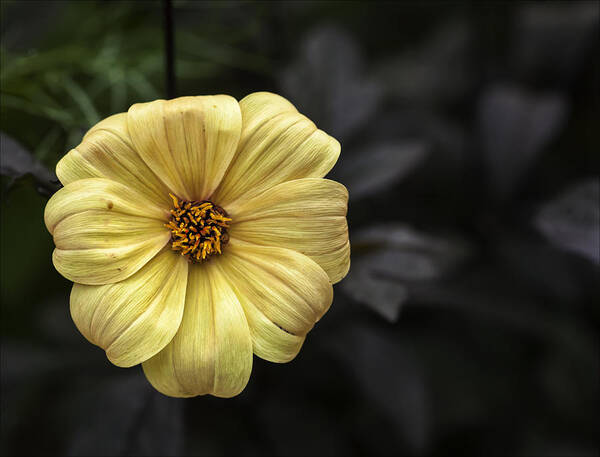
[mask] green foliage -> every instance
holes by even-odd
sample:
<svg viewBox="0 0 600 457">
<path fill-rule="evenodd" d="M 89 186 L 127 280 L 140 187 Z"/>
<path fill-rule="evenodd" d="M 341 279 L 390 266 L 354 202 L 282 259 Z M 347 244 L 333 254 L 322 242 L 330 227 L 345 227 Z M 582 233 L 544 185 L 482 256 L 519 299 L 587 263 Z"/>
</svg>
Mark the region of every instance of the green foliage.
<svg viewBox="0 0 600 457">
<path fill-rule="evenodd" d="M 77 145 L 84 131 L 103 118 L 128 109 L 131 104 L 163 97 L 164 61 L 161 8 L 158 2 L 112 2 L 82 1 L 78 2 L 24 2 L 2 2 L 2 16 L 13 17 L 22 14 L 24 8 L 37 8 L 39 14 L 56 15 L 53 25 L 38 36 L 22 38 L 22 24 L 16 20 L 6 24 L 1 46 L 0 94 L 2 101 L 1 116 L 2 130 L 32 150 L 35 156 L 52 167 L 67 150 Z M 256 22 L 250 22 L 247 26 L 232 32 L 224 26 L 208 28 L 183 24 L 177 30 L 177 77 L 189 95 L 206 93 L 207 80 L 221 77 L 224 72 L 241 71 L 265 75 L 271 70 L 268 60 L 255 52 L 245 50 L 239 46 L 258 31 Z M 196 6 L 183 3 L 183 12 Z M 223 11 L 216 10 L 209 14 L 220 15 Z"/>
<path fill-rule="evenodd" d="M 1 113 L 3 130 L 20 140 L 34 152 L 36 156 L 51 165 L 67 150 L 78 143 L 83 132 L 103 117 L 124 110 L 134 101 L 158 98 L 161 79 L 162 59 L 160 41 L 152 24 L 134 26 L 136 12 L 132 4 L 120 2 L 104 5 L 94 2 L 74 2 L 51 7 L 57 16 L 56 26 L 51 29 L 40 43 L 31 47 L 24 54 L 20 48 L 9 49 L 11 28 L 6 31 L 2 46 L 2 70 L 0 74 L 2 105 Z M 11 14 L 11 7 L 17 8 L 21 5 L 10 4 L 3 7 L 5 14 Z"/>
</svg>

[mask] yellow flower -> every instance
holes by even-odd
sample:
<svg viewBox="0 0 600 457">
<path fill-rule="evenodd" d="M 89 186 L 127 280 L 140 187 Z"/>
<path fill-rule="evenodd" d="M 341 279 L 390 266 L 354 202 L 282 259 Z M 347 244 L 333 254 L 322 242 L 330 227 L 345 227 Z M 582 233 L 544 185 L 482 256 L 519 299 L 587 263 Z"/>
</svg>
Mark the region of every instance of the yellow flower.
<svg viewBox="0 0 600 457">
<path fill-rule="evenodd" d="M 74 282 L 70 300 L 71 315 L 79 331 L 92 343 L 102 347 L 113 364 L 126 368 L 142 363 L 145 375 L 155 388 L 168 396 L 185 397 L 207 394 L 228 398 L 241 392 L 249 381 L 253 354 L 273 362 L 288 362 L 297 355 L 308 332 L 330 307 L 333 295 L 332 285 L 344 278 L 349 268 L 349 244 L 346 217 L 348 193 L 343 185 L 322 177 L 335 165 L 341 145 L 298 112 L 292 104 L 278 95 L 262 92 L 249 95 L 239 102 L 226 95 L 189 97 L 133 105 L 126 113 L 116 114 L 96 124 L 84 137 L 82 143 L 59 160 L 56 171 L 64 187 L 51 198 L 45 209 L 45 222 L 56 243 L 52 262 L 63 276 Z"/>
</svg>

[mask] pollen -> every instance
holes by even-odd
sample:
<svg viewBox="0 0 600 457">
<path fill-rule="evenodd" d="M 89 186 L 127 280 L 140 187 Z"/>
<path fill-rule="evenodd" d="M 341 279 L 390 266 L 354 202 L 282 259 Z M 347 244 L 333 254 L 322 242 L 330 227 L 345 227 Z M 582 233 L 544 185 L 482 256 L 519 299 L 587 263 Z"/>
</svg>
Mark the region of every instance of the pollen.
<svg viewBox="0 0 600 457">
<path fill-rule="evenodd" d="M 231 220 L 224 209 L 209 201 L 191 201 L 181 200 L 170 193 L 174 206 L 171 212 L 171 218 L 165 226 L 170 229 L 172 249 L 187 257 L 190 262 L 197 263 L 208 260 L 215 254 L 221 254 L 224 246 L 229 242 L 229 236 L 226 230 L 230 227 Z"/>
</svg>

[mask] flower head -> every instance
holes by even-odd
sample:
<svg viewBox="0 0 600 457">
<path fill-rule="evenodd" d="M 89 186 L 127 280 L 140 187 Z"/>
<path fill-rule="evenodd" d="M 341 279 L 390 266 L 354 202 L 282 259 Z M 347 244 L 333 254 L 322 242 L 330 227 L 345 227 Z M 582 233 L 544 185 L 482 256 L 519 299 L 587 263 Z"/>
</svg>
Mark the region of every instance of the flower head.
<svg viewBox="0 0 600 457">
<path fill-rule="evenodd" d="M 345 277 L 349 267 L 349 246 L 346 216 L 348 195 L 343 185 L 323 178 L 337 161 L 341 146 L 280 96 L 264 92 L 251 94 L 239 102 L 225 95 L 189 97 L 133 105 L 127 113 L 116 114 L 98 123 L 84 137 L 82 142 L 59 161 L 56 172 L 64 187 L 48 201 L 44 219 L 56 245 L 52 260 L 57 270 L 74 283 L 70 300 L 71 314 L 78 329 L 91 342 L 103 348 L 112 364 L 125 367 L 141 364 L 150 384 L 167 396 L 186 397 L 207 394 L 223 397 L 238 395 L 248 383 L 254 354 L 272 362 L 287 362 L 297 355 L 307 334 L 332 303 L 332 285 Z"/>
</svg>

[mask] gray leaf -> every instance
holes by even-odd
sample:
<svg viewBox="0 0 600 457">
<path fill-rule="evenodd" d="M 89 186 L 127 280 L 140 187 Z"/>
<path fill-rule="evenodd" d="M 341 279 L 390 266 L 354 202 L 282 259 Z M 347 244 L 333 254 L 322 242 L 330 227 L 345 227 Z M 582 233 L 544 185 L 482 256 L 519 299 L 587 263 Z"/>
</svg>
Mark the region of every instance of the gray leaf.
<svg viewBox="0 0 600 457">
<path fill-rule="evenodd" d="M 405 302 L 408 297 L 408 292 L 407 288 L 404 284 L 397 282 L 379 278 L 370 270 L 366 267 L 353 265 L 347 277 L 342 284 L 343 290 L 358 302 L 366 304 L 385 319 L 390 322 L 396 322 L 399 316 L 401 305 Z"/>
<path fill-rule="evenodd" d="M 516 11 L 515 37 L 512 48 L 512 58 L 518 71 L 529 80 L 537 81 L 541 78 L 560 83 L 571 83 L 575 78 L 597 38 L 598 30 L 599 9 L 598 2 L 576 2 L 558 3 L 522 3 Z"/>
<path fill-rule="evenodd" d="M 363 62 L 356 41 L 341 29 L 331 26 L 322 26 L 309 33 L 302 43 L 300 53 L 295 62 L 283 72 L 281 80 L 282 93 L 294 103 L 299 110 L 316 122 L 318 126 L 342 142 L 368 120 L 374 112 L 380 100 L 380 89 L 376 83 L 364 75 Z"/>
<path fill-rule="evenodd" d="M 1 153 L 0 168 L 0 174 L 17 179 L 29 174 L 35 178 L 39 191 L 47 195 L 54 193 L 59 187 L 57 178 L 55 174 L 51 172 L 28 151 L 20 144 L 12 138 L 3 132 L 0 132 L 0 149 Z"/>
<path fill-rule="evenodd" d="M 405 103 L 410 102 L 418 103 L 421 107 L 424 104 L 436 104 L 455 100 L 466 92 L 471 84 L 472 79 L 470 70 L 467 64 L 467 54 L 470 37 L 466 25 L 461 22 L 451 22 L 445 24 L 438 30 L 422 45 L 415 47 L 400 55 L 384 61 L 379 65 L 375 72 L 379 81 L 389 94 L 398 98 Z"/>
<path fill-rule="evenodd" d="M 563 96 L 557 94 L 533 95 L 513 86 L 492 86 L 483 94 L 479 108 L 479 118 L 484 156 L 492 188 L 499 197 L 507 197 L 512 193 L 525 172 L 548 143 L 560 130 L 565 120 L 567 103 Z"/>
<path fill-rule="evenodd" d="M 362 150 L 355 151 L 352 155 L 345 156 L 340 161 L 339 168 L 336 172 L 336 176 L 349 188 L 350 197 L 354 200 L 371 195 L 400 181 L 423 162 L 428 152 L 428 147 L 423 143 L 414 141 L 410 142 L 385 143 L 373 145 L 366 147 Z"/>
<path fill-rule="evenodd" d="M 389 321 L 393 322 L 397 320 L 401 306 L 409 296 L 411 284 L 416 282 L 427 281 L 441 277 L 465 259 L 469 252 L 468 246 L 456 237 L 441 238 L 421 233 L 407 226 L 399 224 L 373 226 L 355 234 L 352 239 L 353 252 L 351 273 L 347 279 L 341 283 L 342 289 L 357 301 L 365 304 Z"/>
<path fill-rule="evenodd" d="M 544 205 L 538 212 L 535 218 L 534 223 L 538 230 L 550 241 L 562 249 L 575 253 L 587 258 L 595 263 L 600 265 L 600 182 L 596 179 L 591 179 L 571 187 L 556 199 Z"/>
</svg>

